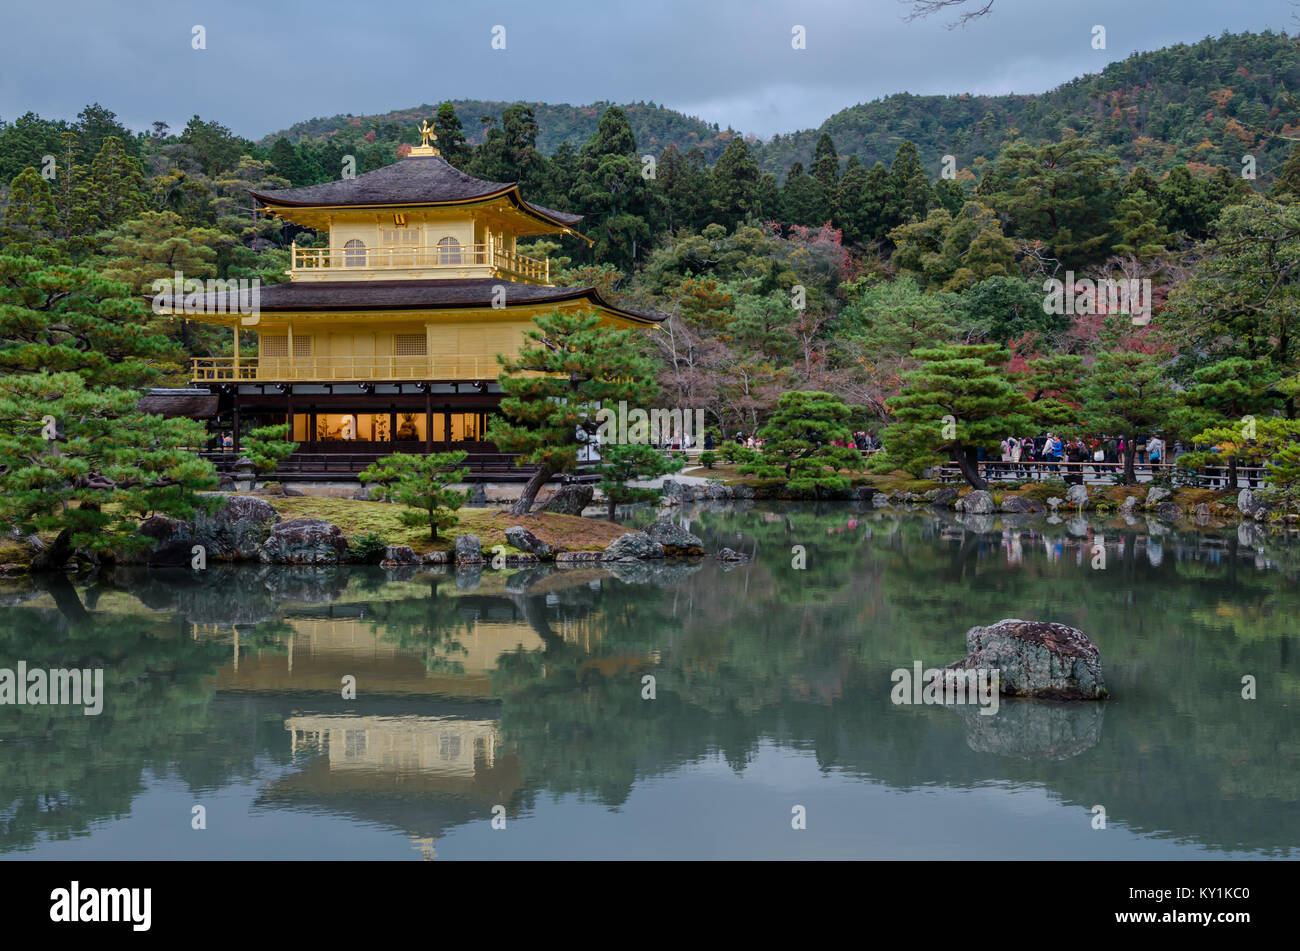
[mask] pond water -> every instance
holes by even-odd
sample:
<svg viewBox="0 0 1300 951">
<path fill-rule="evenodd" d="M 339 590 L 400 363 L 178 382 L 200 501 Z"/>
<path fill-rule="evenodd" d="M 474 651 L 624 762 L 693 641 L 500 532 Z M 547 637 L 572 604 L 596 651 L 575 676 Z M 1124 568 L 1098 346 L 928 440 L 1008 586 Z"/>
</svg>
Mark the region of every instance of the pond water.
<svg viewBox="0 0 1300 951">
<path fill-rule="evenodd" d="M 0 855 L 9 858 L 371 859 L 544 858 L 1294 858 L 1300 854 L 1300 544 L 1255 538 L 1251 527 L 1178 533 L 1144 521 L 1056 522 L 876 512 L 858 505 L 691 505 L 676 514 L 713 549 L 727 544 L 753 561 L 440 573 L 423 569 L 220 567 L 171 575 L 130 568 L 60 584 L 44 579 L 0 586 L 0 668 L 104 668 L 103 712 L 93 717 L 71 706 L 0 706 Z M 971 707 L 893 704 L 891 671 L 943 665 L 964 656 L 966 628 L 1008 617 L 1061 621 L 1081 628 L 1099 644 L 1112 700 L 1071 705 L 1005 700 L 991 717 Z M 1254 677 L 1256 699 L 1243 699 L 1244 677 Z"/>
</svg>

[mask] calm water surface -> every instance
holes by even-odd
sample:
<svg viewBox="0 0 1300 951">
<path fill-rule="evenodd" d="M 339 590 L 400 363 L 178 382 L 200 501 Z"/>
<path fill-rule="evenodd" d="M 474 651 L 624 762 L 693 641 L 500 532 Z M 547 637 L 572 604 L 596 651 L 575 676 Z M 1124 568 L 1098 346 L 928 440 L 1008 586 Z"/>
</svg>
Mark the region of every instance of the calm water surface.
<svg viewBox="0 0 1300 951">
<path fill-rule="evenodd" d="M 1255 539 L 1250 529 L 1176 533 L 1141 522 L 1022 522 L 922 513 L 898 517 L 843 505 L 743 505 L 687 508 L 679 514 L 713 549 L 724 544 L 753 555 L 753 562 L 441 573 L 412 569 L 221 567 L 169 575 L 134 568 L 63 584 L 24 581 L 0 587 L 0 667 L 104 667 L 107 699 L 99 717 L 66 707 L 0 707 L 0 855 L 9 858 L 385 858 L 1294 858 L 1300 854 L 1300 544 Z M 1113 701 L 1070 705 L 1004 701 L 993 718 L 961 708 L 891 704 L 891 670 L 944 664 L 963 656 L 965 629 L 1006 617 L 1057 620 L 1083 628 L 1099 645 Z M 1257 700 L 1242 699 L 1242 677 L 1256 678 Z M 793 545 L 805 546 L 807 569 L 792 568 Z M 205 807 L 207 829 L 191 828 L 193 806 Z M 356 699 L 341 698 L 343 677 L 356 677 Z M 806 829 L 792 829 L 793 807 L 805 808 Z M 655 699 L 643 699 L 645 675 L 654 676 Z M 1106 828 L 1093 828 L 1096 805 L 1105 807 Z"/>
</svg>

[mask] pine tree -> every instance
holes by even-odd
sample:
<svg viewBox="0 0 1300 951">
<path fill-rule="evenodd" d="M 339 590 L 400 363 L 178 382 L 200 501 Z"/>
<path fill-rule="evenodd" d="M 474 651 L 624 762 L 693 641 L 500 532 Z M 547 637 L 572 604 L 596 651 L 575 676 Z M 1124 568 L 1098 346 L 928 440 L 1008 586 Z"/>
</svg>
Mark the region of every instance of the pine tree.
<svg viewBox="0 0 1300 951">
<path fill-rule="evenodd" d="M 471 491 L 447 488 L 451 484 L 463 482 L 470 472 L 461 466 L 468 455 L 462 451 L 424 455 L 397 453 L 383 457 L 358 475 L 362 483 L 378 483 L 384 486 L 384 494 L 390 500 L 411 508 L 399 514 L 399 521 L 411 527 L 428 527 L 431 540 L 438 540 L 438 530 L 457 524 L 456 511 L 470 499 Z"/>
<path fill-rule="evenodd" d="M 980 199 L 1010 217 L 1010 234 L 1019 238 L 1043 240 L 1049 252 L 1069 267 L 1078 267 L 1103 259 L 1111 247 L 1111 223 L 1120 192 L 1115 158 L 1092 150 L 1088 141 L 1077 137 L 1037 147 L 1021 142 L 1009 147 L 975 190 Z"/>
<path fill-rule="evenodd" d="M 1171 385 L 1165 374 L 1162 355 L 1128 351 L 1107 350 L 1100 353 L 1086 375 L 1080 391 L 1083 425 L 1091 433 L 1124 438 L 1124 485 L 1136 484 L 1134 465 L 1138 438 L 1156 433 L 1164 426 L 1173 402 Z"/>
<path fill-rule="evenodd" d="M 110 228 L 142 211 L 146 205 L 147 188 L 141 163 L 124 149 L 121 139 L 109 135 L 93 160 L 84 195 L 89 216 L 87 233 Z"/>
<path fill-rule="evenodd" d="M 61 249 L 56 242 L 59 226 L 57 214 L 48 184 L 34 168 L 28 167 L 11 182 L 9 198 L 0 227 L 0 247 L 7 256 L 27 255 L 52 262 L 61 258 Z"/>
<path fill-rule="evenodd" d="M 90 386 L 147 386 L 179 371 L 183 355 L 152 323 L 150 310 L 136 291 L 87 269 L 64 266 L 43 266 L 33 258 L 0 255 L 0 373 L 30 374 L 44 370 L 77 372 Z"/>
<path fill-rule="evenodd" d="M 1270 386 L 1276 379 L 1276 373 L 1265 359 L 1248 360 L 1241 357 L 1231 357 L 1193 371 L 1191 383 L 1178 394 L 1176 406 L 1171 410 L 1168 423 L 1172 433 L 1192 443 L 1203 442 L 1196 437 L 1204 431 L 1216 428 L 1248 427 L 1248 417 L 1269 415 L 1279 400 Z M 1196 467 L 1228 463 L 1228 486 L 1233 489 L 1238 488 L 1237 473 L 1238 455 L 1232 451 L 1208 452 L 1191 451 L 1179 457 L 1179 466 Z"/>
<path fill-rule="evenodd" d="M 284 423 L 254 428 L 248 431 L 241 440 L 241 453 L 253 462 L 255 470 L 259 473 L 273 472 L 283 460 L 292 455 L 298 448 L 298 443 L 286 440 L 289 433 L 289 423 Z"/>
<path fill-rule="evenodd" d="M 1027 402 L 1007 378 L 1002 369 L 1010 353 L 996 344 L 947 346 L 914 350 L 912 355 L 921 365 L 905 374 L 902 392 L 885 403 L 894 420 L 883 433 L 884 450 L 872 458 L 868 468 L 885 473 L 899 468 L 918 475 L 922 469 L 948 461 L 955 462 L 970 485 L 976 489 L 987 489 L 987 483 L 977 470 L 977 449 L 993 450 L 1009 433 L 1022 432 L 1032 424 Z"/>
<path fill-rule="evenodd" d="M 138 534 L 139 520 L 153 513 L 186 519 L 219 501 L 213 496 L 206 500 L 195 493 L 216 487 L 215 469 L 191 450 L 205 439 L 202 422 L 148 415 L 137 412 L 138 392 L 114 387 L 89 387 L 79 374 L 38 372 L 0 376 L 0 457 L 7 461 L 0 469 L 0 524 L 14 528 L 22 537 L 49 532 L 58 533 L 53 543 L 39 552 L 32 566 L 39 569 L 61 568 L 79 550 L 102 555 L 142 548 L 150 541 Z"/>
<path fill-rule="evenodd" d="M 841 471 L 853 472 L 862 468 L 862 455 L 852 444 L 851 411 L 841 398 L 825 392 L 809 391 L 789 391 L 782 394 L 768 423 L 758 431 L 764 443 L 761 452 L 747 458 L 737 471 L 767 479 L 785 479 L 787 488 L 794 492 L 843 491 L 849 487 L 849 479 Z"/>
<path fill-rule="evenodd" d="M 646 444 L 613 444 L 600 446 L 601 461 L 598 468 L 601 478 L 599 487 L 606 500 L 608 521 L 614 522 L 617 505 L 656 500 L 662 494 L 660 489 L 632 487 L 628 483 L 635 481 L 648 481 L 682 470 L 684 463 L 682 458 L 669 456 L 656 447 Z"/>
<path fill-rule="evenodd" d="M 519 453 L 520 462 L 538 466 L 511 511 L 515 515 L 527 514 L 540 488 L 553 476 L 576 467 L 579 447 L 578 431 L 596 432 L 595 412 L 600 405 L 617 405 L 620 400 L 642 406 L 657 396 L 656 365 L 642 353 L 643 342 L 636 330 L 607 327 L 598 312 L 566 313 L 557 311 L 534 317 L 535 328 L 526 332 L 527 342 L 514 357 L 498 356 L 502 369 L 499 379 L 504 395 L 500 406 L 507 420 L 494 422 L 488 437 L 504 452 Z"/>
<path fill-rule="evenodd" d="M 648 251 L 653 228 L 661 217 L 658 212 L 664 196 L 646 178 L 630 124 L 622 109 L 611 107 L 602 115 L 595 133 L 580 151 L 578 177 L 574 192 L 574 202 L 587 213 L 586 232 L 594 241 L 592 252 L 595 262 L 608 262 L 627 270 Z"/>
<path fill-rule="evenodd" d="M 1165 254 L 1172 239 L 1159 225 L 1159 207 L 1157 201 L 1146 191 L 1135 189 L 1125 196 L 1116 207 L 1116 216 L 1112 223 L 1112 229 L 1120 238 L 1112 247 L 1112 252 L 1121 255 L 1131 255 L 1140 262 L 1148 262 Z"/>
</svg>

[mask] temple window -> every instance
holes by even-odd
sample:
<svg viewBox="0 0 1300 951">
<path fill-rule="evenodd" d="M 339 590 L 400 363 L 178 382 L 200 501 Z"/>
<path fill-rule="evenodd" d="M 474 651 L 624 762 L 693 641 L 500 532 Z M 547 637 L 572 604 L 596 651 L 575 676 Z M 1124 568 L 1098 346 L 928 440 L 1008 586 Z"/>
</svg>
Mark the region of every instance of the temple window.
<svg viewBox="0 0 1300 951">
<path fill-rule="evenodd" d="M 345 267 L 362 267 L 366 266 L 366 248 L 364 243 L 358 239 L 350 239 L 344 246 Z"/>
<path fill-rule="evenodd" d="M 445 265 L 459 265 L 461 261 L 461 244 L 455 237 L 447 236 L 438 241 L 439 263 Z"/>
</svg>

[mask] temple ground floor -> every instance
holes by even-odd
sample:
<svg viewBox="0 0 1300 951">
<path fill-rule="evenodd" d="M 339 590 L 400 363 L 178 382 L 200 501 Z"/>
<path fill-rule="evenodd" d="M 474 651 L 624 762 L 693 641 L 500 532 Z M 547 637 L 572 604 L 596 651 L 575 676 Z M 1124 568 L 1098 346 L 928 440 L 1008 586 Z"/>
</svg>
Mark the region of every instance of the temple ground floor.
<svg viewBox="0 0 1300 951">
<path fill-rule="evenodd" d="M 305 383 L 273 382 L 207 384 L 207 424 L 210 436 L 204 452 L 223 470 L 232 469 L 249 432 L 265 426 L 289 424 L 288 441 L 296 442 L 299 448 L 266 478 L 289 480 L 351 479 L 378 458 L 394 452 L 415 453 L 464 451 L 472 479 L 527 479 L 532 467 L 517 467 L 514 455 L 500 452 L 488 435 L 492 420 L 500 416 L 501 390 L 495 381 L 460 382 L 417 381 L 394 383 Z"/>
</svg>

